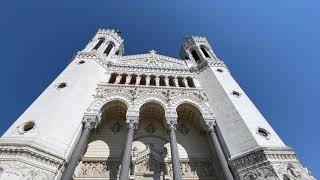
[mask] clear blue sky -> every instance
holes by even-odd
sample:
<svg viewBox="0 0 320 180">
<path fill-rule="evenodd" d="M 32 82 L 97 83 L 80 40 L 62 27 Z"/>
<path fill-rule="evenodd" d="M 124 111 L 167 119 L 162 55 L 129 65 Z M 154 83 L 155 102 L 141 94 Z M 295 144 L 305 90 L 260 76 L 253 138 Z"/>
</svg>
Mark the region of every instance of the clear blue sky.
<svg viewBox="0 0 320 180">
<path fill-rule="evenodd" d="M 175 1 L 152 1 L 148 0 L 132 1 L 86 0 L 88 1 L 64 0 L 47 1 L 41 0 L 26 1 L 4 0 L 0 6 L 0 49 L 1 55 L 0 78 L 1 85 L 0 92 L 1 105 L 0 116 L 1 121 L 0 134 L 2 134 L 54 79 L 66 66 L 75 53 L 83 48 L 98 28 L 111 28 L 120 29 L 125 40 L 125 50 L 126 54 L 144 53 L 154 48 L 158 53 L 174 57 L 178 57 L 181 42 L 186 35 L 202 35 L 207 37 L 216 53 L 228 66 L 235 78 L 287 145 L 293 148 L 304 165 L 310 169 L 316 177 L 320 177 L 320 137 L 319 133 L 320 119 L 320 75 L 319 71 L 320 63 L 320 2 L 315 0 L 255 0 L 231 1 L 227 0 Z"/>
</svg>

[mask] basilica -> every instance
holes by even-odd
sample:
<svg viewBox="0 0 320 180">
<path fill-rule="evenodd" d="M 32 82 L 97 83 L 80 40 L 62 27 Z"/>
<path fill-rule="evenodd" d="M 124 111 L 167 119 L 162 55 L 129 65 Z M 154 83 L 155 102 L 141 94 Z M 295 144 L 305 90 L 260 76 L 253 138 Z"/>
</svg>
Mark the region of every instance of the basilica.
<svg viewBox="0 0 320 180">
<path fill-rule="evenodd" d="M 316 180 L 302 165 L 293 150 L 285 144 L 234 79 L 226 65 L 216 55 L 205 37 L 193 36 L 188 37 L 181 43 L 180 58 L 174 58 L 159 54 L 154 49 L 142 54 L 124 55 L 124 42 L 119 32 L 111 29 L 99 29 L 85 47 L 75 55 L 65 69 L 8 129 L 0 139 L 0 180 L 117 180 L 286 180 Z"/>
</svg>

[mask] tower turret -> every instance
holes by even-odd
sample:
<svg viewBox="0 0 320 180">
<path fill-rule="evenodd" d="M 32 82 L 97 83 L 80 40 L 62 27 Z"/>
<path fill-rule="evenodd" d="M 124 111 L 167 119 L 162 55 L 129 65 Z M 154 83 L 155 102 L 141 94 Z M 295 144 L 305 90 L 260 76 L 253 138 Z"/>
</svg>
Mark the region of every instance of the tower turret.
<svg viewBox="0 0 320 180">
<path fill-rule="evenodd" d="M 190 60 L 195 62 L 198 64 L 200 64 L 206 61 L 213 60 L 217 59 L 210 45 L 205 37 L 193 36 L 189 37 L 187 37 L 185 42 L 182 44 L 180 54 L 181 59 Z"/>
<path fill-rule="evenodd" d="M 119 36 L 120 32 L 112 29 L 99 29 L 97 32 L 85 48 L 84 51 L 89 52 L 96 52 L 103 55 L 107 56 L 120 55 L 120 56 L 124 54 L 124 40 Z"/>
</svg>

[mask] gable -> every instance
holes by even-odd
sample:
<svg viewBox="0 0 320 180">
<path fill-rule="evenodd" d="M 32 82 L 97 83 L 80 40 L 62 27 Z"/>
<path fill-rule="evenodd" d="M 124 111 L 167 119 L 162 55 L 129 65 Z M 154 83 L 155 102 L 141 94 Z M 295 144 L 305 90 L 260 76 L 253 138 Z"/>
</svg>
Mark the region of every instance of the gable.
<svg viewBox="0 0 320 180">
<path fill-rule="evenodd" d="M 154 53 L 154 51 L 151 51 L 151 53 L 138 55 L 126 56 L 121 57 L 116 63 L 116 64 L 120 65 L 139 66 L 155 67 L 174 68 L 185 68 L 187 67 L 184 61 L 177 59 L 161 55 Z"/>
</svg>

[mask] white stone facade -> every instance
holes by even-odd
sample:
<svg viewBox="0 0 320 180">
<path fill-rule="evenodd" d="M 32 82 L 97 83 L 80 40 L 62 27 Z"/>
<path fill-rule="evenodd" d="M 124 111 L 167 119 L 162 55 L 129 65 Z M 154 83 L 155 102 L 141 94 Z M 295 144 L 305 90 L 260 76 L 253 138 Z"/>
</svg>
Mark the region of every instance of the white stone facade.
<svg viewBox="0 0 320 180">
<path fill-rule="evenodd" d="M 226 66 L 214 53 L 210 45 L 204 37 L 191 36 L 181 46 L 181 60 L 157 54 L 154 50 L 144 54 L 124 56 L 124 41 L 115 30 L 100 29 L 83 50 L 79 51 L 67 67 L 13 124 L 0 139 L 0 179 L 60 179 L 80 137 L 83 127 L 83 115 L 88 114 L 97 116 L 98 124 L 93 124 L 94 129 L 89 138 L 85 152 L 74 172 L 73 179 L 119 179 L 121 158 L 128 131 L 126 124 L 130 124 L 130 119 L 135 119 L 135 129 L 131 154 L 130 179 L 173 179 L 173 169 L 168 129 L 171 123 L 175 123 L 177 143 L 182 179 L 222 179 L 220 168 L 215 152 L 208 141 L 208 124 L 216 124 L 216 129 L 223 152 L 234 178 L 246 180 L 265 179 L 295 180 L 300 179 L 315 179 L 301 165 L 292 150 L 284 144 L 277 134 L 260 113 L 233 78 Z"/>
</svg>

